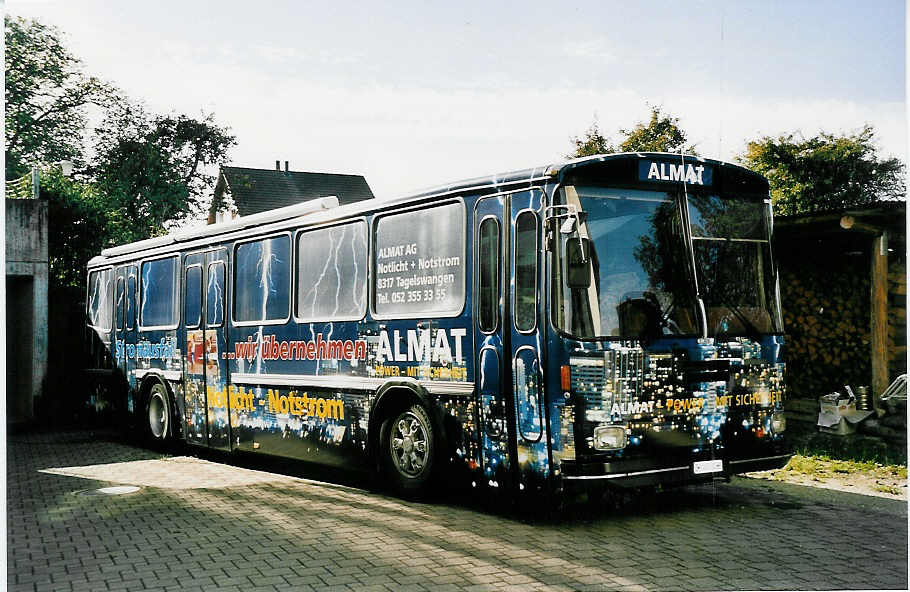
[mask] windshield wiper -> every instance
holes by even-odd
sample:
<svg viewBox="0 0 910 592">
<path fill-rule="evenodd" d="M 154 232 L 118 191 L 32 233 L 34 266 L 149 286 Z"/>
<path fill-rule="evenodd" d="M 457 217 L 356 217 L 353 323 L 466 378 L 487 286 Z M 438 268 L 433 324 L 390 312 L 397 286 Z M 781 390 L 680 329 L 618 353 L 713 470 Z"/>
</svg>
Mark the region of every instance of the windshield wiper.
<svg viewBox="0 0 910 592">
<path fill-rule="evenodd" d="M 762 336 L 763 336 L 761 332 L 738 307 L 730 303 L 724 299 L 720 299 L 719 302 L 722 306 L 726 307 L 743 326 L 746 332 L 746 336 L 756 342 L 760 341 Z"/>
</svg>

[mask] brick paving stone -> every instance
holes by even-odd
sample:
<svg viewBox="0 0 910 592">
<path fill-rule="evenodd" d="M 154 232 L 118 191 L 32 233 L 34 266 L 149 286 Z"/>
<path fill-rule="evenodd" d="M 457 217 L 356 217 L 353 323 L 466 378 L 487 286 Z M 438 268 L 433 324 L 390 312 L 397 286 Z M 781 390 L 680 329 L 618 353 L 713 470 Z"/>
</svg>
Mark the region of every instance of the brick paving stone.
<svg viewBox="0 0 910 592">
<path fill-rule="evenodd" d="M 308 575 L 306 576 L 286 576 L 285 578 L 288 583 L 304 586 L 308 586 L 319 587 L 325 584 L 321 577 L 314 575 Z"/>
</svg>

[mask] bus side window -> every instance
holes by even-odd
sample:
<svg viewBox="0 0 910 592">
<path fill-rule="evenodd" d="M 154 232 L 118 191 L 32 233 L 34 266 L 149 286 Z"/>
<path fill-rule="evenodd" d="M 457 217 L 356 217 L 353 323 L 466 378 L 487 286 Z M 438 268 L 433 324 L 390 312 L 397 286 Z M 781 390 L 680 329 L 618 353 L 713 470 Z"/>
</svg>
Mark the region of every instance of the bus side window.
<svg viewBox="0 0 910 592">
<path fill-rule="evenodd" d="M 115 300 L 116 304 L 116 326 L 117 330 L 122 330 L 124 326 L 125 305 L 124 298 L 124 282 L 122 277 L 118 277 L 116 283 L 116 291 L 115 289 L 116 296 Z"/>
<path fill-rule="evenodd" d="M 303 232 L 298 236 L 297 253 L 297 297 L 296 314 L 298 322 L 349 320 L 359 320 L 364 316 L 366 309 L 366 291 L 367 227 L 364 221 Z"/>
<path fill-rule="evenodd" d="M 133 330 L 135 326 L 136 304 L 136 275 L 129 275 L 127 282 L 126 305 L 126 330 Z"/>
<path fill-rule="evenodd" d="M 479 269 L 478 290 L 478 315 L 477 320 L 480 331 L 487 333 L 495 331 L 499 322 L 500 278 L 501 274 L 500 265 L 500 233 L 498 219 L 490 217 L 485 219 L 481 222 L 479 230 L 478 265 Z"/>
<path fill-rule="evenodd" d="M 465 212 L 463 203 L 455 202 L 390 214 L 377 218 L 373 230 L 373 311 L 381 318 L 428 318 L 461 315 L 465 300 Z"/>
<path fill-rule="evenodd" d="M 514 321 L 516 329 L 521 332 L 530 332 L 536 327 L 537 269 L 537 215 L 531 211 L 524 211 L 518 214 L 515 224 L 515 302 Z"/>
<path fill-rule="evenodd" d="M 186 268 L 185 287 L 184 314 L 185 327 L 190 328 L 194 328 L 199 326 L 201 318 L 201 307 L 202 303 L 201 296 L 202 270 L 201 266 L 197 265 Z"/>
<path fill-rule="evenodd" d="M 144 329 L 155 328 L 161 329 L 176 327 L 178 320 L 178 307 L 177 290 L 178 268 L 177 257 L 168 257 L 144 262 L 140 268 L 142 296 L 139 319 L 140 327 Z"/>
<path fill-rule="evenodd" d="M 291 255 L 289 234 L 262 239 L 238 244 L 235 248 L 233 275 L 233 318 L 235 323 L 244 323 L 249 325 L 262 323 L 273 324 L 286 322 L 290 315 L 290 297 Z"/>
<path fill-rule="evenodd" d="M 89 325 L 101 331 L 109 331 L 111 327 L 113 302 L 112 283 L 112 268 L 91 272 L 89 278 L 89 291 L 87 307 Z"/>
</svg>

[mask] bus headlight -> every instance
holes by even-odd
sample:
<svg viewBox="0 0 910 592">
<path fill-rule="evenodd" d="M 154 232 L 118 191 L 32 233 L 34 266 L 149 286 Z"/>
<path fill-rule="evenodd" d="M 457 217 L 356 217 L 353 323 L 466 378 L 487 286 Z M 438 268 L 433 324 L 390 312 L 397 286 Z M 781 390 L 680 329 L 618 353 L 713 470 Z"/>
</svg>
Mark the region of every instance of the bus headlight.
<svg viewBox="0 0 910 592">
<path fill-rule="evenodd" d="M 782 432 L 786 430 L 786 418 L 784 412 L 780 412 L 772 414 L 771 425 L 772 431 L 776 433 Z"/>
<path fill-rule="evenodd" d="M 593 447 L 598 450 L 614 450 L 624 448 L 627 444 L 627 435 L 625 427 L 621 426 L 602 426 L 595 427 L 593 437 Z"/>
</svg>

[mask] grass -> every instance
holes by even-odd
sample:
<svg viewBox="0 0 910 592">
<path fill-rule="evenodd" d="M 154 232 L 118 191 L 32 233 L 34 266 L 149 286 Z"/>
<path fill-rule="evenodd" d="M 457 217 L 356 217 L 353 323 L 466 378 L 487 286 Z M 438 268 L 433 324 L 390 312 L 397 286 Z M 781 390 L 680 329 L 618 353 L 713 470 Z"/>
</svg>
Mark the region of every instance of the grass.
<svg viewBox="0 0 910 592">
<path fill-rule="evenodd" d="M 885 464 L 867 460 L 860 461 L 854 460 L 837 459 L 826 456 L 796 454 L 781 471 L 805 475 L 820 479 L 833 477 L 839 475 L 847 475 L 855 473 L 863 473 L 878 479 L 907 479 L 907 466 L 898 464 Z"/>
<path fill-rule="evenodd" d="M 870 463 L 884 466 L 895 465 L 907 467 L 907 451 L 905 447 L 895 444 L 888 444 L 880 439 L 857 434 L 838 436 L 819 432 L 815 425 L 802 422 L 789 422 L 787 434 L 795 453 L 804 457 L 811 457 L 842 461 L 851 461 L 857 463 Z"/>
</svg>

